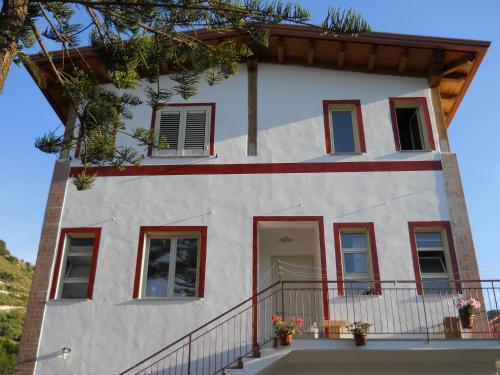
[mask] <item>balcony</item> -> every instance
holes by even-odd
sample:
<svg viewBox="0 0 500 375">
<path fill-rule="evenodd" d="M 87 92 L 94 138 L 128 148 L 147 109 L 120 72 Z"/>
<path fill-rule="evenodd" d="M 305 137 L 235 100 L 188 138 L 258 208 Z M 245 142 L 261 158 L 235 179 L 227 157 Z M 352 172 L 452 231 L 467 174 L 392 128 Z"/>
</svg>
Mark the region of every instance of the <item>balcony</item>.
<svg viewBox="0 0 500 375">
<path fill-rule="evenodd" d="M 260 357 L 262 348 L 275 361 L 290 352 L 282 349 L 279 356 L 271 346 L 275 336 L 271 316 L 276 313 L 288 319 L 299 317 L 305 320 L 302 332 L 296 335 L 292 350 L 314 351 L 353 350 L 355 346 L 347 327 L 349 323 L 361 320 L 371 322 L 368 349 L 409 351 L 416 349 L 428 351 L 442 350 L 443 357 L 451 350 L 481 350 L 485 361 L 493 363 L 500 360 L 499 342 L 500 338 L 500 280 L 455 280 L 448 282 L 428 280 L 421 282 L 404 280 L 400 281 L 357 281 L 296 280 L 278 282 L 256 294 L 126 370 L 121 374 L 215 374 L 231 369 L 241 369 L 249 357 Z M 462 327 L 456 303 L 462 298 L 479 300 L 482 306 L 476 310 L 474 326 L 470 329 Z"/>
</svg>

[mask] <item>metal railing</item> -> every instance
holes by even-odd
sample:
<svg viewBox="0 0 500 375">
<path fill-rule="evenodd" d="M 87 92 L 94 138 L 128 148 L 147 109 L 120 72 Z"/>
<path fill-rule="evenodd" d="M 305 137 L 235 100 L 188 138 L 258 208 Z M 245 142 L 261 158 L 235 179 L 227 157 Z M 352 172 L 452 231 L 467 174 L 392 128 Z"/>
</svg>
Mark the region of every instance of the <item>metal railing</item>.
<svg viewBox="0 0 500 375">
<path fill-rule="evenodd" d="M 294 280 L 278 282 L 261 291 L 121 373 L 125 374 L 172 375 L 217 374 L 227 368 L 241 366 L 243 357 L 259 355 L 259 348 L 274 339 L 274 332 L 271 317 L 276 312 L 288 320 L 299 316 L 306 323 L 297 338 L 341 339 L 351 337 L 346 326 L 352 322 L 362 320 L 370 322 L 370 338 L 457 339 L 500 339 L 500 280 L 474 281 L 452 280 L 445 288 L 442 281 L 425 280 L 423 284 L 419 281 L 332 281 Z M 483 306 L 477 311 L 473 329 L 462 329 L 456 305 L 460 298 L 476 298 Z"/>
</svg>

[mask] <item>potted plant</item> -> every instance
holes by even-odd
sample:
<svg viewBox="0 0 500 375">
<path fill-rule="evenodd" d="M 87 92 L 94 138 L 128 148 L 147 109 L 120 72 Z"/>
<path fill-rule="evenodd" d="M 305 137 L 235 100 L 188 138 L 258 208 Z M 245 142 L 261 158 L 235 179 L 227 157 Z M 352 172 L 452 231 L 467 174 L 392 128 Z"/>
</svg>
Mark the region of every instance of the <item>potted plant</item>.
<svg viewBox="0 0 500 375">
<path fill-rule="evenodd" d="M 367 341 L 367 336 L 369 329 L 371 325 L 370 323 L 363 321 L 357 321 L 348 325 L 348 327 L 353 335 L 356 345 L 357 346 L 365 346 Z"/>
<path fill-rule="evenodd" d="M 273 314 L 272 319 L 273 324 L 275 328 L 275 332 L 276 336 L 280 338 L 281 344 L 283 346 L 290 346 L 291 344 L 293 335 L 297 333 L 304 323 L 304 320 L 300 318 L 292 318 L 287 322 L 277 314 Z"/>
<path fill-rule="evenodd" d="M 477 300 L 473 298 L 467 300 L 462 298 L 457 301 L 458 311 L 461 323 L 463 329 L 472 329 L 474 324 L 474 320 L 477 308 L 478 310 L 481 306 L 481 303 Z"/>
</svg>

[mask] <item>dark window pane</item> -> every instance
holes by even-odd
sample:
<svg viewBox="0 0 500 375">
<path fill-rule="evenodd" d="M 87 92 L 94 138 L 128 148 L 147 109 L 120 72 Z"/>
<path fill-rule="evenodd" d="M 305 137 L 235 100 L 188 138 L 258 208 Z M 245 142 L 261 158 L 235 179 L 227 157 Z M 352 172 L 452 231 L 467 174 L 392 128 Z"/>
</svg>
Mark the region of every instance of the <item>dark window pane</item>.
<svg viewBox="0 0 500 375">
<path fill-rule="evenodd" d="M 347 274 L 368 274 L 368 269 L 367 252 L 361 253 L 344 253 L 344 272 Z"/>
<path fill-rule="evenodd" d="M 354 248 L 361 248 L 365 249 L 369 246 L 367 246 L 366 233 L 341 233 L 341 245 L 343 249 Z"/>
<path fill-rule="evenodd" d="M 418 248 L 435 247 L 433 248 L 439 247 L 443 247 L 442 238 L 442 236 L 440 232 L 417 232 L 416 235 L 417 246 Z"/>
<path fill-rule="evenodd" d="M 81 259 L 81 257 L 74 257 L 68 256 L 68 258 L 66 266 L 66 270 L 65 279 L 78 278 L 84 278 L 88 280 L 90 273 L 91 266 L 90 259 L 87 258 Z"/>
<path fill-rule="evenodd" d="M 396 108 L 396 113 L 398 129 L 399 132 L 400 146 L 402 150 L 423 150 L 424 146 L 422 142 L 422 138 L 418 107 L 413 108 Z"/>
<path fill-rule="evenodd" d="M 356 152 L 355 145 L 353 128 L 352 117 L 352 111 L 332 111 L 331 115 L 332 119 L 333 134 L 334 146 L 334 152 Z"/>
<path fill-rule="evenodd" d="M 62 291 L 61 298 L 66 299 L 83 299 L 87 298 L 88 283 L 64 283 Z"/>
<path fill-rule="evenodd" d="M 167 297 L 170 256 L 171 239 L 150 239 L 150 243 L 148 264 L 146 285 L 145 292 L 146 297 Z"/>
<path fill-rule="evenodd" d="M 94 238 L 70 238 L 69 241 L 69 253 L 84 253 L 91 254 L 93 249 L 94 243 Z"/>
<path fill-rule="evenodd" d="M 445 255 L 443 251 L 427 251 L 423 252 L 419 252 L 419 260 L 421 273 L 443 273 L 447 272 Z"/>
<path fill-rule="evenodd" d="M 174 287 L 174 296 L 196 296 L 197 262 L 198 264 L 198 246 L 199 238 L 178 238 L 177 241 L 176 267 Z"/>
</svg>

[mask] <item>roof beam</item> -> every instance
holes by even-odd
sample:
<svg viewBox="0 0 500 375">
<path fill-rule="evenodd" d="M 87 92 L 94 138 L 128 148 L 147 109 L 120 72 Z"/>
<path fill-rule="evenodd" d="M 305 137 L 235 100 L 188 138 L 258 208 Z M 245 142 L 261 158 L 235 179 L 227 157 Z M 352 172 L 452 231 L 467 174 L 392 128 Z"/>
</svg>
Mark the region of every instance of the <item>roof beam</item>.
<svg viewBox="0 0 500 375">
<path fill-rule="evenodd" d="M 441 93 L 440 96 L 442 100 L 454 100 L 458 97 L 457 96 L 456 94 L 445 94 Z"/>
<path fill-rule="evenodd" d="M 341 42 L 340 45 L 337 62 L 337 68 L 342 70 L 344 62 L 345 58 L 346 44 L 345 42 Z"/>
<path fill-rule="evenodd" d="M 432 56 L 431 61 L 428 72 L 428 83 L 431 88 L 438 87 L 443 77 L 444 55 L 444 51 L 441 49 L 435 49 Z"/>
<path fill-rule="evenodd" d="M 309 65 L 313 65 L 314 61 L 315 45 L 315 41 L 314 39 L 310 39 L 309 41 L 309 45 L 307 53 L 307 64 Z"/>
<path fill-rule="evenodd" d="M 403 51 L 402 55 L 401 55 L 398 67 L 398 72 L 400 73 L 404 73 L 406 69 L 409 56 L 410 52 L 410 48 L 404 48 Z"/>
<path fill-rule="evenodd" d="M 278 48 L 277 59 L 278 63 L 283 63 L 284 61 L 285 48 L 284 37 L 282 36 L 280 36 L 278 40 Z"/>
<path fill-rule="evenodd" d="M 455 71 L 461 67 L 466 64 L 469 65 L 474 61 L 476 57 L 476 53 L 471 53 L 445 65 L 444 68 L 443 75 L 446 75 L 451 73 Z"/>
<path fill-rule="evenodd" d="M 374 44 L 375 45 L 372 45 L 371 51 L 369 56 L 368 65 L 368 70 L 371 71 L 374 69 L 379 48 L 378 45 Z"/>
<path fill-rule="evenodd" d="M 460 81 L 464 81 L 467 79 L 468 75 L 467 73 L 453 72 L 454 73 L 450 73 L 443 77 L 443 79 L 449 80 Z"/>
</svg>

